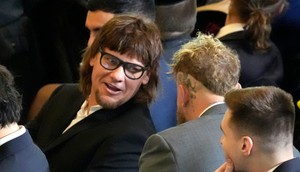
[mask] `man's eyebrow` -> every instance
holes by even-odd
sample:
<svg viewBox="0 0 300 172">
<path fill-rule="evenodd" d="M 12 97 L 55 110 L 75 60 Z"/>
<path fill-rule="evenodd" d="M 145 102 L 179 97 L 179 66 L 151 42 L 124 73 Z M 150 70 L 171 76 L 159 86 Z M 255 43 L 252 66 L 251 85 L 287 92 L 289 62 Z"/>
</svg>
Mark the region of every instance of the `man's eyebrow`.
<svg viewBox="0 0 300 172">
<path fill-rule="evenodd" d="M 90 31 L 96 31 L 101 30 L 103 26 L 94 26 L 86 25 L 85 23 L 85 28 L 89 30 Z"/>
<path fill-rule="evenodd" d="M 96 27 L 93 29 L 98 30 L 100 30 L 104 27 L 102 26 L 98 26 L 100 27 Z"/>
<path fill-rule="evenodd" d="M 102 29 L 102 27 L 94 27 L 96 28 L 91 28 L 91 31 L 96 32 Z"/>
</svg>

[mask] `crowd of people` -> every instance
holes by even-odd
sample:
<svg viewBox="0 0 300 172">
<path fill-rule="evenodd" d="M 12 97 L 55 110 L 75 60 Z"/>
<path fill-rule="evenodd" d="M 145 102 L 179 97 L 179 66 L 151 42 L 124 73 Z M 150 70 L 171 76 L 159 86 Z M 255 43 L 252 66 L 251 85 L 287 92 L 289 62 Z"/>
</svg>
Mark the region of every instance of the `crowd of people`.
<svg viewBox="0 0 300 172">
<path fill-rule="evenodd" d="M 219 172 L 252 171 L 299 172 L 300 124 L 299 109 L 296 104 L 300 100 L 299 91 L 300 85 L 298 75 L 292 81 L 290 75 L 297 69 L 299 51 L 295 45 L 288 46 L 281 41 L 289 42 L 280 31 L 281 26 L 290 22 L 295 33 L 300 24 L 293 14 L 299 4 L 292 0 L 211 0 L 111 0 L 41 1 L 3 0 L 0 10 L 0 171 L 9 172 L 34 171 L 108 171 L 138 171 L 142 172 L 163 171 L 214 171 Z M 222 18 L 217 21 L 203 16 L 212 14 L 217 11 L 222 13 Z M 201 24 L 201 17 L 206 19 Z M 293 64 L 289 69 L 292 60 Z"/>
</svg>

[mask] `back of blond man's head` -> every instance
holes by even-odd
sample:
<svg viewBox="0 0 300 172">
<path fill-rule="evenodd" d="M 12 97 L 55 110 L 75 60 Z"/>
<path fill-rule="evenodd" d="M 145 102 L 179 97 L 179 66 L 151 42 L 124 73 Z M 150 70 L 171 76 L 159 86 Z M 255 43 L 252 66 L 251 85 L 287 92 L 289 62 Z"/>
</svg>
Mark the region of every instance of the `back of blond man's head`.
<svg viewBox="0 0 300 172">
<path fill-rule="evenodd" d="M 212 36 L 199 33 L 197 37 L 192 40 L 184 45 L 183 45 L 181 49 L 175 53 L 173 60 L 173 64 L 171 64 L 172 69 L 171 73 L 175 75 L 179 72 L 190 75 L 200 82 L 208 89 L 212 92 L 217 95 L 224 96 L 226 92 L 233 88 L 237 85 L 239 79 L 240 73 L 240 62 L 237 54 L 231 49 L 227 47 L 217 39 Z"/>
</svg>

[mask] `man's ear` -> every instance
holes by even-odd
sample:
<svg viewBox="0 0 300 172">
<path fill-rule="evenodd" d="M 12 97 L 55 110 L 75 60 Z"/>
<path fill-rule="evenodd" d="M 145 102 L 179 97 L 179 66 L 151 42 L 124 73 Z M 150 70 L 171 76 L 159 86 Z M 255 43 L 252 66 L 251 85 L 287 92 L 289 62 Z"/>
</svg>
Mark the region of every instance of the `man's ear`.
<svg viewBox="0 0 300 172">
<path fill-rule="evenodd" d="M 89 62 L 90 66 L 94 66 L 95 64 L 96 63 L 97 63 L 98 58 L 96 58 L 100 55 L 98 53 L 97 55 L 89 60 Z"/>
<path fill-rule="evenodd" d="M 253 146 L 253 141 L 251 137 L 247 136 L 243 136 L 242 139 L 241 151 L 244 156 L 250 156 Z"/>
<path fill-rule="evenodd" d="M 236 89 L 241 89 L 242 87 L 240 83 L 237 83 L 235 86 Z"/>
<path fill-rule="evenodd" d="M 147 75 L 143 76 L 142 77 L 142 84 L 145 85 L 149 82 L 150 76 L 151 75 L 147 73 Z"/>
<path fill-rule="evenodd" d="M 178 93 L 177 92 L 178 96 L 178 101 L 179 105 L 184 106 L 186 106 L 188 104 L 189 100 L 189 94 L 188 89 L 184 86 L 186 85 L 180 84 L 179 83 L 177 87 Z"/>
</svg>

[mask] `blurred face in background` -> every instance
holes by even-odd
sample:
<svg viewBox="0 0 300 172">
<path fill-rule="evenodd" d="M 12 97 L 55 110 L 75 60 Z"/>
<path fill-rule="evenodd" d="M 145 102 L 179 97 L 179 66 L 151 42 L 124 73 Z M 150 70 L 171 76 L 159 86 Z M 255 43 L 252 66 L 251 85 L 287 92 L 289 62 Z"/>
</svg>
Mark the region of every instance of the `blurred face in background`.
<svg viewBox="0 0 300 172">
<path fill-rule="evenodd" d="M 88 42 L 88 46 L 89 48 L 92 44 L 96 36 L 97 31 L 101 30 L 101 29 L 106 22 L 110 20 L 110 19 L 114 17 L 114 14 L 105 12 L 100 10 L 95 10 L 97 11 L 88 11 L 87 15 L 86 22 L 85 24 L 90 33 L 89 39 Z"/>
</svg>

